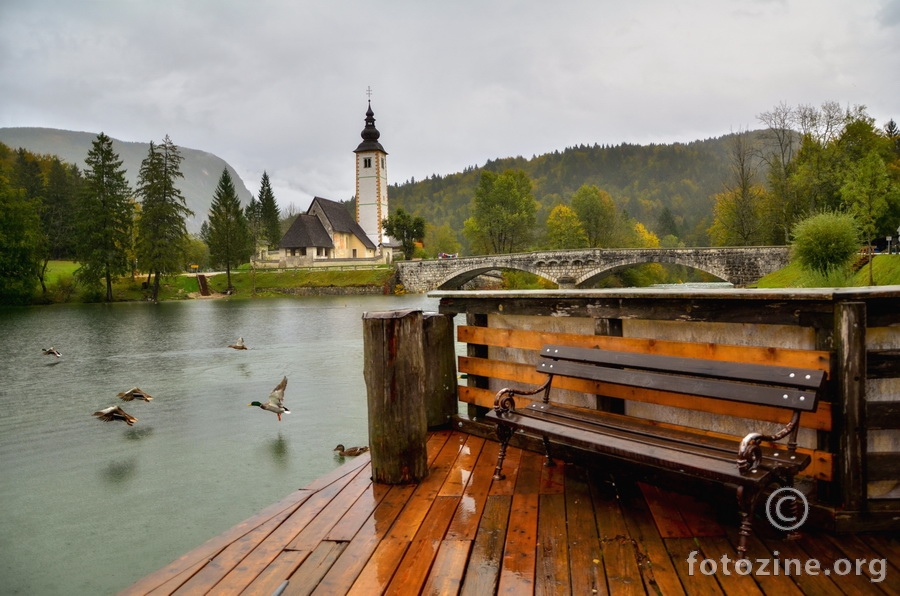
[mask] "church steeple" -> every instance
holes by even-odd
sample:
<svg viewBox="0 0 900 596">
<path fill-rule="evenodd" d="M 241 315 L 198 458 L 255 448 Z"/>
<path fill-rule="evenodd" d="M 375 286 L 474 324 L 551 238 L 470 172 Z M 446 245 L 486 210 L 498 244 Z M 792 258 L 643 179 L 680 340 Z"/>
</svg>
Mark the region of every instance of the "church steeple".
<svg viewBox="0 0 900 596">
<path fill-rule="evenodd" d="M 387 153 L 379 141 L 380 133 L 375 126 L 375 120 L 369 97 L 365 121 L 365 126 L 361 133 L 362 141 L 355 150 L 356 158 L 356 219 L 371 241 L 378 247 L 391 243 L 391 239 L 384 234 L 382 222 L 389 216 L 388 206 L 386 158 Z M 366 91 L 371 98 L 371 89 Z"/>
<path fill-rule="evenodd" d="M 380 133 L 375 126 L 375 122 L 374 113 L 371 107 L 371 101 L 369 100 L 367 112 L 366 111 L 365 127 L 361 133 L 362 141 L 355 151 L 357 153 L 365 151 L 378 151 L 387 154 L 383 147 L 378 141 Z"/>
</svg>

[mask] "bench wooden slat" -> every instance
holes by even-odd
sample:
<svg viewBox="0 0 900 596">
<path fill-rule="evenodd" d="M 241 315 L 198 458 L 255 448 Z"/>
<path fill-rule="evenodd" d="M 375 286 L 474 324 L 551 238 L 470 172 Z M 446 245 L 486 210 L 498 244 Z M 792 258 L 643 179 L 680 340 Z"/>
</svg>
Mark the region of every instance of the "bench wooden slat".
<svg viewBox="0 0 900 596">
<path fill-rule="evenodd" d="M 780 407 L 788 407 L 805 411 L 813 411 L 817 404 L 817 396 L 815 392 L 748 384 L 724 380 L 612 368 L 601 367 L 583 363 L 560 361 L 551 363 L 545 362 L 539 363 L 539 369 L 549 374 L 569 376 L 643 389 L 660 390 L 688 395 L 721 399 L 739 402 Z"/>
<path fill-rule="evenodd" d="M 601 427 L 609 432 L 631 437 L 634 441 L 649 444 L 683 445 L 685 451 L 694 452 L 701 450 L 708 456 L 734 462 L 740 440 L 736 438 L 729 439 L 698 434 L 693 430 L 662 427 L 650 421 L 610 413 L 567 406 L 561 407 L 552 404 L 532 403 L 527 406 L 528 411 L 540 412 L 543 416 L 555 418 L 560 424 L 589 429 Z M 762 447 L 763 460 L 770 465 L 782 464 L 790 456 L 787 450 L 768 447 Z"/>
<path fill-rule="evenodd" d="M 529 406 L 528 416 L 538 416 L 542 418 L 570 428 L 579 428 L 607 436 L 615 436 L 640 444 L 651 446 L 660 445 L 670 450 L 697 454 L 727 462 L 732 466 L 735 462 L 739 441 L 716 441 L 689 431 L 678 431 L 674 429 L 662 429 L 651 424 L 643 424 L 622 416 L 608 416 L 603 412 L 597 412 L 595 417 L 587 416 L 591 412 L 584 411 L 581 416 L 574 415 L 569 407 L 556 407 L 537 403 Z M 809 455 L 798 454 L 792 463 L 786 450 L 763 448 L 763 466 L 784 465 L 802 469 L 809 461 Z"/>
<path fill-rule="evenodd" d="M 734 460 L 726 461 L 706 457 L 669 448 L 663 445 L 652 445 L 640 444 L 640 449 L 633 440 L 609 433 L 603 433 L 603 444 L 598 443 L 598 433 L 592 430 L 570 427 L 566 433 L 566 444 L 606 456 L 673 472 L 688 472 L 692 475 L 719 481 L 725 478 L 736 484 L 758 485 L 761 480 L 771 479 L 771 474 L 765 470 L 754 475 L 745 475 L 739 472 Z M 525 417 L 513 413 L 507 420 L 515 424 L 518 428 L 541 435 L 558 436 L 559 425 L 554 421 L 531 416 Z M 496 412 L 490 411 L 487 418 L 497 419 Z"/>
<path fill-rule="evenodd" d="M 822 389 L 825 379 L 825 374 L 822 370 L 805 369 L 798 367 L 776 366 L 742 363 L 726 362 L 696 358 L 608 351 L 608 350 L 551 345 L 542 349 L 541 356 L 547 359 L 572 361 L 601 366 L 601 365 L 652 371 L 663 371 L 670 374 L 675 370 L 679 374 L 732 379 L 738 381 L 787 386 L 818 391 Z"/>
</svg>

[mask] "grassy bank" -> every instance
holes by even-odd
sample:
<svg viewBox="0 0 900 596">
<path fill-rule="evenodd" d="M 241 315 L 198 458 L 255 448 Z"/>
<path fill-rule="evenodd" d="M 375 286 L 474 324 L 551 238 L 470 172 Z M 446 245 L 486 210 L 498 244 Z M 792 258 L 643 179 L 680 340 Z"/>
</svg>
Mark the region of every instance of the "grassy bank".
<svg viewBox="0 0 900 596">
<path fill-rule="evenodd" d="M 381 267 L 376 269 L 354 270 L 323 270 L 254 271 L 248 269 L 231 272 L 231 281 L 234 289 L 233 298 L 250 298 L 282 296 L 296 292 L 296 288 L 336 288 L 373 287 L 384 288 L 390 284 L 394 273 L 393 267 Z M 103 296 L 103 288 L 98 286 L 95 290 L 86 290 L 75 282 L 75 273 L 79 265 L 70 261 L 50 261 L 46 272 L 47 294 L 46 298 L 37 297 L 36 303 L 88 302 L 100 301 Z M 195 274 L 166 276 L 161 279 L 159 300 L 177 300 L 198 297 L 199 287 Z M 140 301 L 149 299 L 150 291 L 142 285 L 148 281 L 146 274 L 133 278 L 124 276 L 113 283 L 114 301 Z M 208 277 L 209 288 L 214 292 L 222 294 L 227 290 L 227 276 L 222 272 Z"/>
<path fill-rule="evenodd" d="M 238 273 L 232 272 L 231 281 L 236 297 L 254 297 L 283 296 L 290 293 L 297 288 L 329 288 L 384 287 L 389 284 L 394 274 L 394 267 L 381 267 L 373 269 L 345 270 L 319 270 L 313 269 L 274 271 L 270 270 L 262 271 L 242 270 Z M 227 288 L 227 275 L 220 273 L 208 278 L 209 287 L 213 292 L 224 293 Z"/>
<path fill-rule="evenodd" d="M 795 262 L 782 269 L 760 279 L 754 287 L 763 288 L 802 287 L 859 287 L 869 285 L 869 269 L 867 264 L 853 272 L 847 277 L 839 275 L 832 278 L 823 278 L 809 275 Z M 900 285 L 900 255 L 876 255 L 872 262 L 872 272 L 874 284 L 878 286 L 891 285 Z"/>
</svg>

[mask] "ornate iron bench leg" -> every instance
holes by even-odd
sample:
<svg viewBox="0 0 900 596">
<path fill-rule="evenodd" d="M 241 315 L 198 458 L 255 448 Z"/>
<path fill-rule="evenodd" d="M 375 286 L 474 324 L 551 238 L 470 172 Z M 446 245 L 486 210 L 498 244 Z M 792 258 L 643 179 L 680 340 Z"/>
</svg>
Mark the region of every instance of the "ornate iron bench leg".
<svg viewBox="0 0 900 596">
<path fill-rule="evenodd" d="M 793 498 L 789 506 L 793 521 L 800 519 L 801 515 L 799 499 Z M 799 540 L 803 535 L 799 528 L 799 524 L 797 527 L 787 532 L 786 537 L 787 540 Z M 792 489 L 794 488 L 794 480 L 792 476 L 785 486 Z"/>
<path fill-rule="evenodd" d="M 500 444 L 497 463 L 493 478 L 495 480 L 502 480 L 506 477 L 502 473 L 502 466 L 505 458 L 507 446 L 511 437 L 513 432 L 512 428 L 503 424 L 498 424 L 496 430 Z"/>
<path fill-rule="evenodd" d="M 545 451 L 545 458 L 544 467 L 554 467 L 555 463 L 552 458 L 551 447 L 549 438 L 545 434 L 542 438 Z"/>
<path fill-rule="evenodd" d="M 737 488 L 737 497 L 741 519 L 739 532 L 740 536 L 737 548 L 738 559 L 746 559 L 747 545 L 747 540 L 753 533 L 752 525 L 753 515 L 760 493 L 760 491 L 752 489 L 748 490 L 744 485 Z"/>
</svg>

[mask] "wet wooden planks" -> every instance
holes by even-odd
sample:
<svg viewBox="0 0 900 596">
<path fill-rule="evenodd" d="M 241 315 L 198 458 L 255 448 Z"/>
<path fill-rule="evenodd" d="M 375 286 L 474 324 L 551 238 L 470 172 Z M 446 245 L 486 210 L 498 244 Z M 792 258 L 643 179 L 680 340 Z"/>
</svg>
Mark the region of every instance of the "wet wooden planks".
<svg viewBox="0 0 900 596">
<path fill-rule="evenodd" d="M 368 457 L 362 455 L 134 584 L 121 594 L 270 594 L 284 586 L 283 594 L 624 594 L 900 594 L 900 539 L 882 534 L 849 536 L 810 534 L 790 543 L 762 526 L 750 542 L 750 558 L 815 559 L 831 569 L 837 561 L 885 561 L 882 566 L 860 565 L 860 575 L 742 575 L 733 572 L 737 511 L 729 521 L 704 501 L 606 474 L 597 469 L 563 464 L 545 468 L 541 455 L 511 447 L 505 463 L 506 479 L 492 480 L 498 444 L 466 433 L 446 430 L 431 433 L 428 444 L 429 476 L 417 485 L 388 486 L 372 484 Z M 714 560 L 721 569 L 723 554 L 731 558 L 732 573 L 702 573 Z"/>
</svg>

